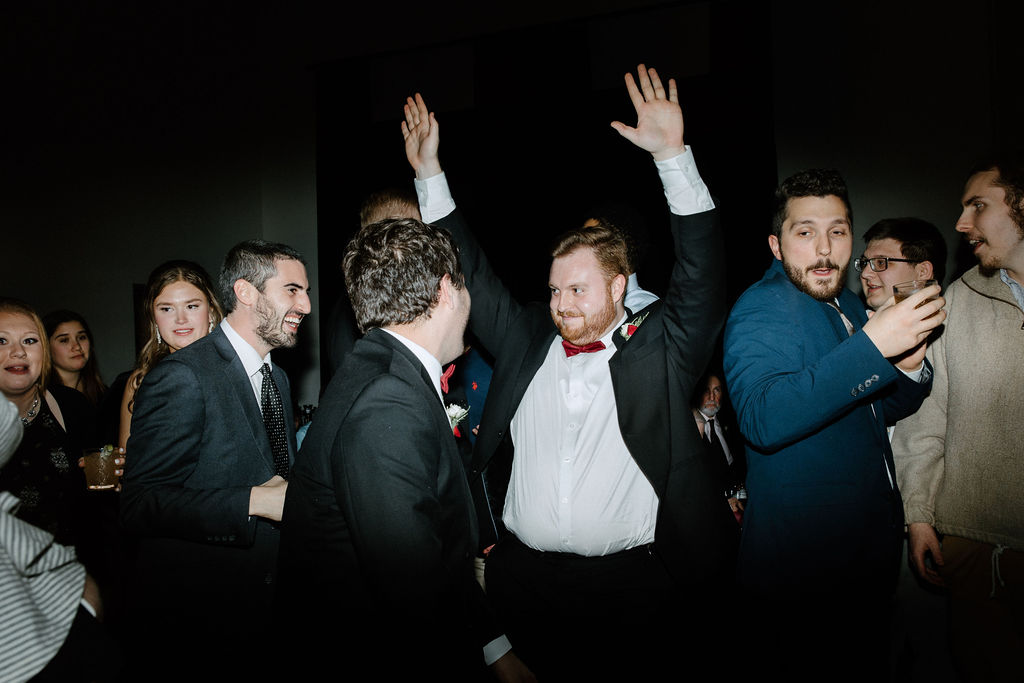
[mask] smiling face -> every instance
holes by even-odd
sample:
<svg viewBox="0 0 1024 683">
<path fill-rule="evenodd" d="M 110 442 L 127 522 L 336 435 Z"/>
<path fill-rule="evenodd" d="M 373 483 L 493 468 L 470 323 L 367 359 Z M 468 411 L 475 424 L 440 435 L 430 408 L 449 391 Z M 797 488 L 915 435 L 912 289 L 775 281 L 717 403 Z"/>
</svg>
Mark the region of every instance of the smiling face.
<svg viewBox="0 0 1024 683">
<path fill-rule="evenodd" d="M 3 311 L 0 315 L 0 391 L 8 398 L 12 400 L 34 389 L 42 371 L 44 356 L 43 346 L 44 340 L 32 318 L 22 314 Z"/>
<path fill-rule="evenodd" d="M 962 233 L 982 267 L 988 269 L 1006 268 L 1018 283 L 1024 275 L 1024 228 L 1016 225 L 1011 216 L 1004 189 L 994 183 L 998 178 L 998 173 L 993 170 L 975 174 L 968 180 L 961 202 L 963 210 L 955 229 Z"/>
<path fill-rule="evenodd" d="M 839 197 L 830 195 L 823 197 L 796 197 L 788 200 L 786 215 L 781 228 L 781 237 L 769 235 L 769 245 L 776 258 L 781 260 L 789 278 L 798 289 L 818 300 L 827 301 L 836 297 L 842 290 L 852 251 L 852 231 L 845 204 Z"/>
<path fill-rule="evenodd" d="M 158 294 L 154 301 L 152 314 L 161 337 L 172 353 L 205 336 L 208 332 L 213 321 L 208 300 L 201 290 L 190 283 L 180 280 L 164 287 Z"/>
<path fill-rule="evenodd" d="M 622 298 L 625 287 L 625 277 L 620 274 L 608 280 L 592 250 L 588 248 L 578 248 L 567 254 L 553 259 L 549 275 L 550 300 L 549 304 L 550 314 L 563 339 L 576 344 L 586 344 L 603 337 L 623 313 Z"/>
<path fill-rule="evenodd" d="M 68 373 L 79 373 L 89 360 L 90 350 L 90 343 L 88 335 L 81 323 L 73 320 L 59 324 L 49 339 L 53 367 Z"/>
<path fill-rule="evenodd" d="M 869 265 L 865 265 L 860 275 L 860 280 L 868 306 L 876 310 L 893 296 L 892 285 L 916 279 L 930 279 L 934 273 L 930 262 L 911 263 L 898 261 L 889 261 L 885 270 L 876 273 Z M 869 241 L 864 251 L 865 258 L 886 257 L 904 259 L 900 242 L 892 237 Z"/>
<path fill-rule="evenodd" d="M 269 348 L 293 347 L 297 341 L 297 333 L 302 320 L 311 310 L 308 292 L 309 288 L 305 267 L 300 261 L 289 259 L 275 259 L 276 275 L 266 281 L 262 292 L 258 292 L 254 310 L 257 323 L 256 334 Z"/>
</svg>

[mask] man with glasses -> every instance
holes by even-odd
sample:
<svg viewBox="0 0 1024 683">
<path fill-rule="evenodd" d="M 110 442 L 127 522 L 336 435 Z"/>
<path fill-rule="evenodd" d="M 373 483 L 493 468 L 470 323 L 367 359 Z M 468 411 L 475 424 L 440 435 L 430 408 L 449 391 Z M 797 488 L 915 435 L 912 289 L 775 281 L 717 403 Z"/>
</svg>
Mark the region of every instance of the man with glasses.
<svg viewBox="0 0 1024 683">
<path fill-rule="evenodd" d="M 893 285 L 917 279 L 934 279 L 941 285 L 944 277 L 947 248 L 941 233 L 935 225 L 919 218 L 905 217 L 884 219 L 874 224 L 864 235 L 865 248 L 862 256 L 854 260 L 854 265 L 859 273 L 865 299 L 870 309 L 877 310 L 893 297 Z M 908 564 L 908 546 L 905 538 L 895 599 L 893 648 L 901 659 L 895 664 L 905 670 L 913 665 L 915 672 L 940 671 L 948 662 L 945 621 L 934 617 L 944 613 L 945 605 L 941 595 L 923 588 L 915 579 Z M 888 424 L 888 432 L 891 440 L 896 425 Z"/>
<path fill-rule="evenodd" d="M 873 310 L 878 310 L 893 294 L 892 285 L 913 280 L 936 279 L 941 286 L 945 274 L 946 244 L 937 227 L 923 219 L 909 217 L 903 218 L 884 219 L 874 224 L 864 235 L 865 248 L 862 256 L 854 261 L 854 266 L 859 273 L 864 295 L 868 306 Z"/>
</svg>

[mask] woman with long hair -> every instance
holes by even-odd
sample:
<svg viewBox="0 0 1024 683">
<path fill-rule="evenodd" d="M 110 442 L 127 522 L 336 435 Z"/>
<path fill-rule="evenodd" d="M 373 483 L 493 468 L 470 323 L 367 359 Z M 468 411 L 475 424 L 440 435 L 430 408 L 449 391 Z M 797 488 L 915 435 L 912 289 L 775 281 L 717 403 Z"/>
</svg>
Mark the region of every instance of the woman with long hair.
<svg viewBox="0 0 1024 683">
<path fill-rule="evenodd" d="M 53 371 L 50 381 L 76 390 L 84 394 L 93 406 L 98 406 L 106 387 L 101 379 L 95 349 L 94 338 L 85 319 L 79 314 L 73 311 L 63 309 L 50 312 L 42 318 L 50 349 Z"/>
<path fill-rule="evenodd" d="M 147 373 L 163 358 L 207 335 L 223 319 L 223 312 L 216 298 L 210 277 L 202 266 L 187 260 L 172 260 L 157 266 L 148 277 L 145 311 L 150 336 L 140 352 L 136 368 L 128 380 L 122 401 L 119 440 L 119 445 L 125 448 L 129 435 L 135 395 Z"/>
</svg>

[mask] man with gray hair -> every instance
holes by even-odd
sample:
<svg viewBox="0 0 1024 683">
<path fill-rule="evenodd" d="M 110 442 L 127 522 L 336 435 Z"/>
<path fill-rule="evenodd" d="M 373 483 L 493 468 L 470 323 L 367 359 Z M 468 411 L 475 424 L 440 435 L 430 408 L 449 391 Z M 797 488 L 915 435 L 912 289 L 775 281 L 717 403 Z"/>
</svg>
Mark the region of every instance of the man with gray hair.
<svg viewBox="0 0 1024 683">
<path fill-rule="evenodd" d="M 294 345 L 301 321 L 310 311 L 309 286 L 302 256 L 289 246 L 252 239 L 234 246 L 226 256 L 219 277 L 225 320 L 207 336 L 164 359 L 146 377 L 136 395 L 120 511 L 123 527 L 139 537 L 137 564 L 130 573 L 131 633 L 140 639 L 128 649 L 137 666 L 186 667 L 175 675 L 194 675 L 192 658 L 178 656 L 184 648 L 209 641 L 224 653 L 253 649 L 252 633 L 268 633 L 275 582 L 279 529 L 289 469 L 296 450 L 289 384 L 286 374 L 271 363 L 271 350 Z M 243 673 L 265 674 L 261 663 L 209 656 L 206 671 L 237 676 Z M 153 672 L 136 668 L 131 677 L 142 679 Z"/>
</svg>

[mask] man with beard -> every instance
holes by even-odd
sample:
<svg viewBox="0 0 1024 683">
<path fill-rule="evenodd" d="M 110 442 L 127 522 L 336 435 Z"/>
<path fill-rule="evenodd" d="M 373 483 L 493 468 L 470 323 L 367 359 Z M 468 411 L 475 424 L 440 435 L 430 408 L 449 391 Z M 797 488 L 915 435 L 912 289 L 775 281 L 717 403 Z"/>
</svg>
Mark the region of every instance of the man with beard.
<svg viewBox="0 0 1024 683">
<path fill-rule="evenodd" d="M 909 551 L 913 566 L 923 579 L 947 589 L 951 651 L 963 681 L 1019 681 L 1024 640 L 1024 523 L 1022 447 L 1024 440 L 1024 324 L 1024 160 L 1009 155 L 984 161 L 970 172 L 961 199 L 962 212 L 956 226 L 980 263 L 950 285 L 947 295 L 949 318 L 942 335 L 933 344 L 928 354 L 936 369 L 935 387 L 918 412 L 900 423 L 894 433 L 893 450 L 909 528 Z"/>
<path fill-rule="evenodd" d="M 202 674 L 266 674 L 266 667 L 253 656 L 239 660 L 237 652 L 261 651 L 252 634 L 267 635 L 275 583 L 279 531 L 289 468 L 296 450 L 288 377 L 270 361 L 272 349 L 294 346 L 299 325 L 310 311 L 309 286 L 302 256 L 289 246 L 254 239 L 234 246 L 226 255 L 219 277 L 221 302 L 227 314 L 219 327 L 200 340 L 170 355 L 149 373 L 137 392 L 122 493 L 121 520 L 125 528 L 139 537 L 137 562 L 129 574 L 129 648 L 133 680 L 195 677 L 196 659 L 205 662 Z"/>
<path fill-rule="evenodd" d="M 746 499 L 746 494 L 744 481 L 746 472 L 743 440 L 735 426 L 735 420 L 730 410 L 728 415 L 722 410 L 725 402 L 724 388 L 719 371 L 708 371 L 702 378 L 694 395 L 693 414 L 700 435 L 707 445 L 715 470 L 718 474 L 718 485 L 737 521 L 741 521 Z"/>
<path fill-rule="evenodd" d="M 606 226 L 580 228 L 561 235 L 552 251 L 548 306 L 522 306 L 499 282 L 452 199 L 438 159 L 438 123 L 419 95 L 407 101 L 403 132 L 424 219 L 450 230 L 460 248 L 462 268 L 474 302 L 471 330 L 495 359 L 495 369 L 476 444 L 470 475 L 486 545 L 497 542 L 486 557 L 486 590 L 518 655 L 540 680 L 641 680 L 661 675 L 686 643 L 687 667 L 701 668 L 715 659 L 700 638 L 709 637 L 731 569 L 736 524 L 722 502 L 689 412 L 689 397 L 709 358 L 724 315 L 724 253 L 717 212 L 683 139 L 683 120 L 673 79 L 665 90 L 656 72 L 639 66 L 639 87 L 630 74 L 625 82 L 638 116 L 637 127 L 611 124 L 622 136 L 653 155 L 668 198 L 676 261 L 666 296 L 639 311 L 627 312 L 623 300 L 629 266 L 622 233 Z"/>
<path fill-rule="evenodd" d="M 808 170 L 787 178 L 775 192 L 775 214 L 768 242 L 775 259 L 762 279 L 742 295 L 729 315 L 724 340 L 724 370 L 741 430 L 747 441 L 747 487 L 749 494 L 741 540 L 738 576 L 754 618 L 752 645 L 761 645 L 760 655 L 749 658 L 762 674 L 771 670 L 801 678 L 835 673 L 835 664 L 842 662 L 841 676 L 886 675 L 887 609 L 897 578 L 904 519 L 885 425 L 915 411 L 931 386 L 931 372 L 924 359 L 926 337 L 945 318 L 938 286 L 932 286 L 895 305 L 880 308 L 869 320 L 858 296 L 844 286 L 852 249 L 851 211 L 844 181 L 835 170 Z M 881 391 L 895 383 L 896 391 Z"/>
</svg>

